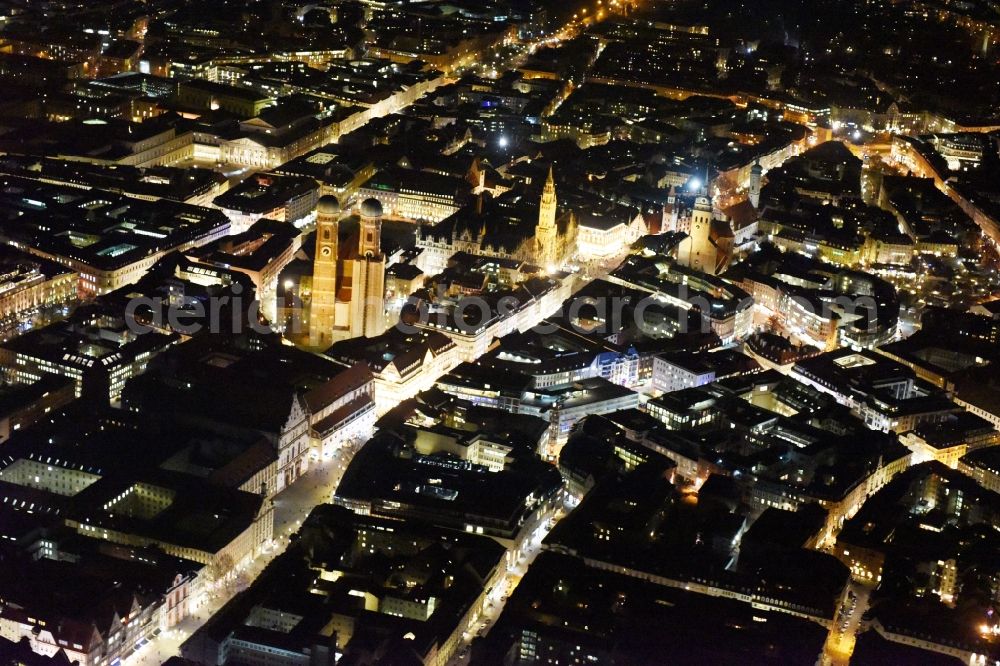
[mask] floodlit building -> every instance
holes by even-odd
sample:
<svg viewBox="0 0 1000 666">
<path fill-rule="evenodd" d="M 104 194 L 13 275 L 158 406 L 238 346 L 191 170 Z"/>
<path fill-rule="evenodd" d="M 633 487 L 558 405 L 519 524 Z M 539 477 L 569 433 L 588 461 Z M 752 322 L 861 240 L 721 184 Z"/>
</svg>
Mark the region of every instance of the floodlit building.
<svg viewBox="0 0 1000 666">
<path fill-rule="evenodd" d="M 362 203 L 357 233 L 340 245 L 339 226 L 344 215 L 336 198 L 328 195 L 320 200 L 317 209 L 317 220 L 311 275 L 299 276 L 298 292 L 299 302 L 285 308 L 284 317 L 299 318 L 303 331 L 300 341 L 311 348 L 322 350 L 339 340 L 362 336 L 375 338 L 386 330 L 385 294 L 385 272 L 386 258 L 381 249 L 382 208 L 378 200 L 370 199 Z M 294 290 L 294 280 L 284 285 L 286 296 Z"/>
</svg>

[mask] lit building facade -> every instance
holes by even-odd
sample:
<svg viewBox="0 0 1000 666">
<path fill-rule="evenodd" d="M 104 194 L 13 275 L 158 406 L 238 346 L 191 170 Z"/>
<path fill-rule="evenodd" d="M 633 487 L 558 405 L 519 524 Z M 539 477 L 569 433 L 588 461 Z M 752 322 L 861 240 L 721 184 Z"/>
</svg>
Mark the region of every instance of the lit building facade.
<svg viewBox="0 0 1000 666">
<path fill-rule="evenodd" d="M 308 330 L 307 345 L 317 349 L 325 349 L 338 340 L 363 336 L 374 338 L 386 331 L 385 296 L 385 257 L 380 248 L 382 205 L 372 198 L 362 203 L 357 239 L 341 248 L 338 242 L 338 231 L 341 212 L 338 200 L 331 196 L 323 196 L 317 209 L 317 226 L 313 273 L 308 293 L 303 289 L 303 300 L 308 300 L 308 306 L 302 306 L 307 313 Z"/>
</svg>

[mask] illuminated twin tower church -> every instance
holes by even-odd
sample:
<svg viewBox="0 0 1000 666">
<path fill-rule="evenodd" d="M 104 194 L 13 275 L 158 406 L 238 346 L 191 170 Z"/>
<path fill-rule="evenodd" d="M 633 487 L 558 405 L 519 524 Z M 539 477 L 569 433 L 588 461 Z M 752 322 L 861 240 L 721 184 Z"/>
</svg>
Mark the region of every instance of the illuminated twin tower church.
<svg viewBox="0 0 1000 666">
<path fill-rule="evenodd" d="M 386 259 L 380 245 L 383 209 L 379 201 L 372 198 L 361 202 L 359 228 L 344 244 L 339 243 L 340 222 L 353 221 L 334 196 L 324 196 L 317 202 L 314 252 L 310 276 L 308 267 L 299 274 L 298 293 L 300 300 L 279 305 L 287 336 L 297 344 L 321 351 L 341 340 L 360 336 L 375 337 L 385 332 L 387 326 L 384 296 Z M 449 257 L 460 251 L 486 256 L 513 258 L 553 270 L 563 265 L 574 255 L 576 246 L 576 221 L 572 211 L 559 217 L 553 174 L 550 170 L 536 209 L 529 204 L 513 221 L 496 208 L 486 212 L 472 204 L 445 221 L 455 227 L 466 213 L 476 218 L 469 227 L 479 230 L 474 239 L 469 233 L 449 234 L 447 243 L 436 237 L 434 247 L 423 248 L 419 238 L 416 246 L 427 253 Z M 291 279 L 286 282 L 286 290 L 295 283 Z M 296 319 L 300 322 L 293 328 L 288 324 Z"/>
<path fill-rule="evenodd" d="M 334 196 L 323 196 L 318 203 L 313 272 L 308 296 L 306 324 L 303 328 L 301 342 L 313 348 L 322 349 L 339 340 L 361 336 L 374 337 L 384 332 L 386 327 L 384 307 L 384 280 L 386 259 L 381 250 L 382 206 L 376 199 L 365 200 L 360 207 L 360 220 L 356 243 L 353 235 L 343 248 L 339 246 L 339 227 L 343 214 L 339 201 Z"/>
</svg>

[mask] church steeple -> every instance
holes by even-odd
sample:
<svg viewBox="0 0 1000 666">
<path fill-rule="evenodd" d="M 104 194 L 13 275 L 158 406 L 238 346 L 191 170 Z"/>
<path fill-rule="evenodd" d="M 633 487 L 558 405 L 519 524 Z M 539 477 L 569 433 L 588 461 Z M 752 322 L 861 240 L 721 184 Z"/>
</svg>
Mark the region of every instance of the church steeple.
<svg viewBox="0 0 1000 666">
<path fill-rule="evenodd" d="M 361 216 L 358 255 L 354 261 L 352 271 L 352 295 L 350 311 L 350 330 L 353 337 L 375 337 L 383 333 L 385 329 L 384 287 L 385 257 L 381 252 L 380 239 L 383 210 L 381 204 L 378 200 L 371 198 L 362 202 L 360 209 Z"/>
<path fill-rule="evenodd" d="M 358 254 L 362 257 L 370 256 L 376 257 L 381 255 L 380 244 L 381 229 L 383 210 L 380 202 L 376 199 L 370 198 L 362 202 L 360 209 L 360 228 Z"/>
<path fill-rule="evenodd" d="M 540 204 L 538 226 L 542 228 L 554 227 L 556 218 L 557 206 L 557 200 L 552 166 L 550 166 L 546 182 L 543 191 Z"/>
<path fill-rule="evenodd" d="M 317 222 L 309 320 L 309 342 L 312 347 L 322 348 L 331 344 L 335 320 L 335 300 L 338 272 L 338 230 L 340 214 L 340 205 L 336 198 L 331 196 L 324 196 L 319 200 L 317 208 Z"/>
<path fill-rule="evenodd" d="M 759 208 L 763 169 L 758 159 L 751 168 L 749 187 L 749 200 L 751 204 L 755 209 Z"/>
<path fill-rule="evenodd" d="M 554 268 L 558 261 L 558 231 L 556 223 L 557 207 L 557 200 L 552 166 L 551 165 L 540 201 L 538 220 L 535 232 L 535 262 L 539 265 L 546 268 Z"/>
</svg>

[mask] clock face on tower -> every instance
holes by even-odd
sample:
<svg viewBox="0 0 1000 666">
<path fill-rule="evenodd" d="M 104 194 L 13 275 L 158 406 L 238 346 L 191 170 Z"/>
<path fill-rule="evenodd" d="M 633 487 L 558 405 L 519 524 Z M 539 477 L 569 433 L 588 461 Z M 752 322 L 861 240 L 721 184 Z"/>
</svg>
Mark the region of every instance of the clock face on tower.
<svg viewBox="0 0 1000 666">
<path fill-rule="evenodd" d="M 321 255 L 325 257 L 329 257 L 331 253 L 331 248 L 328 246 L 321 248 Z"/>
</svg>

